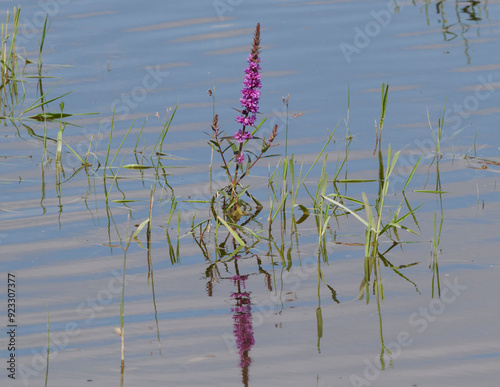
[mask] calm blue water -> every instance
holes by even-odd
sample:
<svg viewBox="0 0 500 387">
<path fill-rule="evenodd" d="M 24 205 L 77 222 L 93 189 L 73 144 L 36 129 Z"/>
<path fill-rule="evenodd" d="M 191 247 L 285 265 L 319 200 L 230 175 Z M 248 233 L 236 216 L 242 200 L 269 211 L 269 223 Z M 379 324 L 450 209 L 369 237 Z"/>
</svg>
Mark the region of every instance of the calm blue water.
<svg viewBox="0 0 500 387">
<path fill-rule="evenodd" d="M 289 95 L 288 153 L 305 162 L 306 171 L 332 130 L 338 128 L 327 150 L 331 177 L 338 158 L 344 157 L 347 109 L 349 104 L 349 129 L 354 138 L 350 145 L 349 178 L 376 178 L 378 165 L 372 154 L 375 143 L 374 121 L 379 119 L 382 83 L 390 84 L 382 147 L 402 151 L 392 187 L 399 193 L 418 156 L 424 159 L 410 189 L 436 189 L 436 166 L 432 162 L 434 146 L 428 120 L 436 131 L 446 105 L 440 176 L 446 194 L 442 202 L 432 194 L 407 193 L 413 207 L 425 203 L 414 243 L 393 249 L 386 257 L 397 265 L 421 262 L 405 272 L 421 291 L 390 270 L 385 271 L 387 297 L 383 304 L 385 345 L 398 343 L 401 332 L 407 332 L 411 341 L 383 372 L 366 370 L 380 354 L 379 320 L 374 299 L 368 306 L 356 299 L 363 273 L 362 248 L 333 244 L 334 234 L 328 235 L 329 266 L 322 266 L 324 278 L 337 292 L 340 306 L 332 300 L 330 290 L 317 279 L 317 239 L 313 222 L 302 225 L 300 247 L 289 236 L 282 242 L 276 233 L 272 262 L 263 243 L 255 251 L 263 262 L 257 263 L 254 256 L 242 257 L 237 270 L 250 275 L 245 287 L 252 297 L 254 340 L 250 366 L 238 367 L 241 356 L 235 346 L 231 308 L 235 307 L 234 261 L 210 266 L 189 234 L 180 238 L 181 263 L 172 266 L 165 230 L 170 206 L 169 188 L 156 192 L 152 244 L 154 283 L 147 276 L 146 241 L 132 242 L 127 260 L 125 385 L 172 385 L 413 386 L 495 386 L 497 367 L 493 354 L 498 346 L 498 302 L 490 296 L 498 291 L 496 258 L 498 206 L 495 165 L 462 160 L 466 154 L 498 160 L 498 115 L 500 8 L 496 2 L 458 1 L 228 1 L 51 1 L 23 1 L 18 46 L 34 61 L 46 11 L 51 17 L 43 54 L 44 76 L 44 90 L 54 97 L 72 91 L 64 100 L 66 113 L 100 113 L 70 118 L 63 137 L 79 154 L 86 154 L 92 135 L 92 151 L 102 163 L 106 155 L 111 118 L 115 111 L 114 152 L 133 123 L 130 137 L 125 141 L 126 163 L 136 163 L 131 151 L 144 124 L 139 148 L 156 143 L 167 109 L 179 106 L 162 150 L 183 160 L 167 160 L 169 181 L 179 199 L 205 199 L 211 151 L 206 143 L 214 106 L 206 90 L 213 89 L 220 127 L 232 136 L 246 61 L 256 23 L 262 23 L 262 96 L 260 107 L 266 133 L 276 122 L 280 128 L 274 153 L 285 154 L 285 109 L 281 97 Z M 0 268 L 3 276 L 15 270 L 19 283 L 19 358 L 18 377 L 31 385 L 44 385 L 46 369 L 33 363 L 38 353 L 45 357 L 47 308 L 53 335 L 65 333 L 65 324 L 74 323 L 79 330 L 64 344 L 53 343 L 48 386 L 108 385 L 120 381 L 120 337 L 113 331 L 119 324 L 121 286 L 115 285 L 123 266 L 123 249 L 133 226 L 148 217 L 151 172 L 140 181 L 137 171 L 121 172 L 132 179 L 118 181 L 111 199 L 139 199 L 136 203 L 103 205 L 102 166 L 95 174 L 81 171 L 71 178 L 79 164 L 69 152 L 62 157 L 66 173 L 59 193 L 54 162 L 42 166 L 42 145 L 19 124 L 2 127 L 0 191 Z M 457 280 L 467 287 L 451 301 L 437 306 L 431 297 L 432 274 L 428 269 L 434 229 L 434 214 L 444 210 L 440 271 L 443 279 Z M 351 218 L 337 230 L 340 243 L 363 243 L 363 229 Z M 266 206 L 268 163 L 262 161 L 253 183 Z M 373 200 L 377 183 L 351 186 L 348 195 L 359 198 L 364 191 Z M 291 247 L 292 274 L 280 266 L 279 246 Z M 180 202 L 179 208 L 190 215 L 181 222 L 186 231 L 195 207 L 203 215 L 203 206 Z M 426 328 L 420 331 L 414 315 L 425 308 L 432 312 Z M 169 234 L 175 249 L 177 219 L 174 215 Z M 323 330 L 319 336 L 316 309 L 322 304 Z M 59 125 L 49 124 L 46 135 L 56 139 Z M 27 83 L 28 98 L 38 95 L 35 83 Z M 299 260 L 309 259 L 311 270 L 300 270 Z M 43 124 L 30 123 L 36 134 L 43 135 Z M 257 219 L 266 224 L 267 207 Z M 300 200 L 310 206 L 308 196 L 302 191 Z M 15 385 L 3 375 L 1 385 Z M 2 4 L 2 21 L 10 4 Z M 321 167 L 309 176 L 313 184 Z M 56 100 L 48 110 L 60 111 Z M 2 343 L 2 360 L 9 356 Z M 25 71 L 37 72 L 33 63 Z M 122 163 L 121 153 L 113 165 Z"/>
</svg>

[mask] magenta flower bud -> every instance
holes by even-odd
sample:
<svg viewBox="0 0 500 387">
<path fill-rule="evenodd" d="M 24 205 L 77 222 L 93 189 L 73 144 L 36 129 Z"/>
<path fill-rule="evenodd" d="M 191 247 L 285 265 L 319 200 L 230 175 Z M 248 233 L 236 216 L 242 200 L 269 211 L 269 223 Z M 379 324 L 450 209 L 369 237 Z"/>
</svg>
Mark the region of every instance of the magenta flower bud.
<svg viewBox="0 0 500 387">
<path fill-rule="evenodd" d="M 246 141 L 246 140 L 253 139 L 253 138 L 252 134 L 248 132 L 244 132 L 241 130 L 240 130 L 234 134 L 233 138 L 237 140 L 240 143 L 242 143 Z"/>
<path fill-rule="evenodd" d="M 236 162 L 240 164 L 241 164 L 245 161 L 245 157 L 243 152 L 242 152 L 237 156 L 236 157 Z"/>
</svg>

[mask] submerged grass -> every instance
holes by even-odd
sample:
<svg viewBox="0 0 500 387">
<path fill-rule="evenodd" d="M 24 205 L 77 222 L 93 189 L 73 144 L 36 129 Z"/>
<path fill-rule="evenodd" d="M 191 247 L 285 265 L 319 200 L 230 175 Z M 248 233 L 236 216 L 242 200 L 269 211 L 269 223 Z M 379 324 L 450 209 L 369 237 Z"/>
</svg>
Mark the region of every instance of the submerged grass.
<svg viewBox="0 0 500 387">
<path fill-rule="evenodd" d="M 438 259 L 440 242 L 443 222 L 443 215 L 441 212 L 439 226 L 437 224 L 437 215 L 435 212 L 434 217 L 434 236 L 432 240 L 433 247 L 431 255 L 431 262 L 429 266 L 432 272 L 432 297 L 436 296 L 435 295 L 435 286 L 437 289 L 437 296 L 440 297 L 441 295 L 441 291 L 439 277 L 439 270 Z"/>
<path fill-rule="evenodd" d="M 13 14 L 12 29 L 12 33 L 9 33 L 10 17 L 10 12 L 6 11 L 6 22 L 1 24 L 1 31 L 0 35 L 1 39 L 0 52 L 0 69 L 1 73 L 0 78 L 0 90 L 1 94 L 2 114 L 5 116 L 7 106 L 16 104 L 18 95 L 16 74 L 18 70 L 18 62 L 19 56 L 16 51 L 16 39 L 19 28 L 20 7 L 14 7 Z"/>
<path fill-rule="evenodd" d="M 6 22 L 1 24 L 0 65 L 0 101 L 1 107 L 0 120 L 20 123 L 27 129 L 28 134 L 36 138 L 28 123 L 35 122 L 55 121 L 59 119 L 79 115 L 87 115 L 96 113 L 85 113 L 77 114 L 52 112 L 48 111 L 50 104 L 61 99 L 71 92 L 64 93 L 55 97 L 48 95 L 57 85 L 54 86 L 45 93 L 43 89 L 43 80 L 50 77 L 43 75 L 43 68 L 42 55 L 49 23 L 48 16 L 45 18 L 38 46 L 38 61 L 33 61 L 21 56 L 18 52 L 16 40 L 20 25 L 20 7 L 14 7 L 12 25 L 12 32 L 9 31 L 10 19 L 10 11 L 6 12 Z M 36 85 L 38 97 L 28 95 L 28 88 Z M 36 63 L 36 72 L 31 73 L 27 71 L 29 64 Z M 24 60 L 25 64 L 22 68 L 19 64 L 19 60 Z M 34 79 L 35 85 L 30 84 Z"/>
<path fill-rule="evenodd" d="M 45 387 L 47 387 L 48 383 L 49 367 L 50 346 L 50 330 L 49 311 L 47 306 L 47 341 L 46 360 L 46 364 L 45 383 Z"/>
<path fill-rule="evenodd" d="M 441 141 L 443 133 L 443 129 L 444 125 L 446 108 L 446 99 L 445 102 L 442 116 L 438 121 L 438 127 L 436 133 L 434 131 L 431 122 L 428 110 L 427 111 L 427 115 L 428 121 L 432 136 L 435 146 L 435 151 L 436 157 L 442 157 L 441 148 Z"/>
<path fill-rule="evenodd" d="M 393 155 L 389 145 L 387 154 L 387 165 L 385 169 L 380 148 L 382 130 L 384 126 L 389 85 L 382 85 L 382 106 L 379 120 L 376 124 L 376 145 L 379 150 L 379 178 L 352 179 L 348 177 L 347 167 L 349 156 L 349 145 L 352 138 L 349 127 L 350 91 L 348 97 L 348 111 L 346 121 L 346 150 L 343 158 L 338 156 L 336 166 L 332 174 L 328 171 L 330 164 L 327 149 L 332 140 L 340 121 L 329 134 L 317 156 L 304 174 L 302 162 L 297 175 L 294 155 L 284 155 L 268 178 L 269 193 L 268 242 L 273 240 L 272 230 L 275 226 L 279 214 L 281 235 L 283 241 L 287 212 L 292 215 L 291 232 L 298 238 L 298 225 L 303 223 L 313 213 L 318 235 L 318 252 L 322 262 L 328 262 L 328 254 L 326 248 L 327 232 L 334 229 L 330 224 L 333 218 L 340 227 L 339 217 L 349 214 L 361 221 L 366 226 L 365 239 L 365 270 L 363 283 L 367 301 L 369 300 L 369 286 L 372 284 L 377 295 L 383 299 L 383 287 L 380 276 L 380 264 L 378 248 L 380 237 L 386 235 L 398 239 L 397 228 L 413 232 L 400 223 L 410 215 L 416 220 L 415 215 L 416 208 L 412 209 L 406 199 L 405 203 L 409 210 L 405 216 L 399 216 L 402 204 L 391 214 L 390 220 L 386 224 L 382 220 L 385 212 L 385 200 L 388 190 L 390 177 L 398 159 L 399 151 Z M 145 153 L 145 148 L 138 152 L 138 145 L 144 129 L 143 124 L 134 142 L 133 155 L 136 161 L 132 164 L 124 164 L 130 151 L 121 152 L 132 131 L 135 120 L 128 128 L 116 150 L 112 151 L 115 128 L 115 111 L 112 116 L 102 174 L 104 184 L 105 202 L 109 200 L 113 186 L 117 186 L 123 170 L 133 170 L 142 171 L 150 168 L 154 169 L 154 182 L 151 187 L 150 210 L 148 218 L 137 228 L 134 239 L 145 226 L 150 239 L 153 212 L 152 211 L 157 184 L 165 177 L 163 188 L 167 187 L 165 167 L 161 160 L 170 156 L 163 153 L 163 145 L 177 111 L 177 107 L 166 117 L 161 131 L 149 155 L 150 162 L 139 161 L 136 155 Z M 204 227 L 200 234 L 202 240 L 209 231 L 216 232 L 221 225 L 240 247 L 245 248 L 254 244 L 245 240 L 242 235 L 250 235 L 253 240 L 261 240 L 260 232 L 255 232 L 244 225 L 256 214 L 247 213 L 247 207 L 235 204 L 233 193 L 222 190 L 218 194 L 229 204 L 220 212 L 214 208 L 214 196 L 211 202 L 215 227 L 211 226 L 209 221 L 203 221 Z M 68 115 L 64 111 L 64 103 L 61 103 L 58 119 L 60 128 L 56 141 L 56 164 L 62 164 L 63 144 L 79 160 L 84 168 L 90 166 L 89 159 L 92 143 L 91 139 L 86 155 L 82 157 L 63 141 L 63 135 Z M 379 181 L 379 192 L 375 204 L 370 204 L 364 192 L 359 200 L 340 194 L 338 187 L 341 183 L 346 189 L 350 184 L 370 183 Z M 180 263 L 180 252 L 179 235 L 181 231 L 181 213 L 177 212 L 177 242 L 174 247 L 168 229 L 169 225 L 177 209 L 177 202 L 173 194 L 168 218 L 166 236 L 171 263 Z M 250 197 L 257 205 L 259 212 L 262 205 L 249 191 L 249 186 L 243 187 L 238 184 L 247 172 L 242 172 L 237 178 L 230 174 L 231 180 L 237 182 L 238 190 L 236 197 L 241 204 L 243 195 Z M 321 159 L 322 165 L 318 180 L 313 181 L 308 180 L 311 173 Z M 44 93 L 30 108 L 43 107 L 54 100 L 46 101 Z M 278 249 L 289 270 L 291 262 L 283 247 Z M 310 199 L 310 204 L 304 203 L 298 194 L 303 189 Z M 134 202 L 123 193 L 123 198 L 114 202 L 122 204 Z M 354 210 L 344 205 L 345 200 L 358 204 L 358 208 Z M 403 189 L 406 189 L 420 161 L 413 169 Z M 297 206 L 302 212 L 301 217 L 296 221 L 295 212 Z M 52 117 L 46 112 L 39 116 L 46 121 Z M 367 218 L 362 218 L 358 212 L 364 208 Z M 334 194 L 327 194 L 329 184 L 333 186 Z M 121 154 L 121 162 L 115 167 L 115 159 Z M 289 95 L 283 101 L 288 110 Z M 101 164 L 94 152 L 96 166 Z M 217 115 L 212 126 L 217 129 Z M 107 179 L 112 179 L 111 185 L 107 185 Z M 285 129 L 288 133 L 288 119 Z M 46 131 L 43 141 L 47 141 Z M 224 154 L 224 150 L 219 146 L 219 150 Z M 344 171 L 343 178 L 338 177 Z M 192 232 L 195 223 L 193 217 Z M 261 123 L 252 133 L 260 127 Z M 196 200 L 190 202 L 202 202 Z"/>
<path fill-rule="evenodd" d="M 265 271 L 261 256 L 267 256 L 273 275 L 280 264 L 282 272 L 290 271 L 298 254 L 300 264 L 299 239 L 315 226 L 317 255 L 318 305 L 316 310 L 317 346 L 319 353 L 323 330 L 322 305 L 320 295 L 321 283 L 327 286 L 334 302 L 339 303 L 334 289 L 328 284 L 329 278 L 325 278 L 324 269 L 329 263 L 328 243 L 335 240 L 347 217 L 353 218 L 361 223 L 359 246 L 362 250 L 363 272 L 358 297 L 369 302 L 371 293 L 375 295 L 379 316 L 381 344 L 381 362 L 384 369 L 384 355 L 388 350 L 384 343 L 382 332 L 381 302 L 384 298 L 383 266 L 418 288 L 416 284 L 401 273 L 403 269 L 417 264 L 395 265 L 385 257 L 391 249 L 403 244 L 398 233 L 402 230 L 419 235 L 404 223 L 410 219 L 420 229 L 416 214 L 420 206 L 411 205 L 405 194 L 421 162 L 422 156 L 413 167 L 401 191 L 403 198 L 399 204 L 390 197 L 389 188 L 400 154 L 387 145 L 384 158 L 382 150 L 382 130 L 385 124 L 389 85 L 383 84 L 381 94 L 382 102 L 379 120 L 375 122 L 375 147 L 377 174 L 363 178 L 351 178 L 348 166 L 350 147 L 353 136 L 349 127 L 350 90 L 348 96 L 345 142 L 345 152 L 337 154 L 336 161 L 328 150 L 340 121 L 328 135 L 313 162 L 304 169 L 304 160 L 296 167 L 296 156 L 288 153 L 288 112 L 289 94 L 283 101 L 287 110 L 285 156 L 269 169 L 267 180 L 269 207 L 264 221 L 258 216 L 263 207 L 258 198 L 250 193 L 250 185 L 243 186 L 239 183 L 271 144 L 271 139 L 263 140 L 263 147 L 245 167 L 234 160 L 242 154 L 243 148 L 264 122 L 243 133 L 249 138 L 238 145 L 231 138 L 219 137 L 217 115 L 213 115 L 212 128 L 214 135 L 211 142 L 212 149 L 220 153 L 230 184 L 207 200 L 185 200 L 180 202 L 204 204 L 209 216 L 200 221 L 196 211 L 183 213 L 173 189 L 167 181 L 167 167 L 162 160 L 174 158 L 162 151 L 178 107 L 166 116 L 159 134 L 150 152 L 147 146 L 138 149 L 145 125 L 141 127 L 129 150 L 125 144 L 133 137 L 135 120 L 128 128 L 116 150 L 111 150 L 115 140 L 115 111 L 112 116 L 104 162 L 98 159 L 99 152 L 91 153 L 92 137 L 85 156 L 81 156 L 62 140 L 69 115 L 64 112 L 64 103 L 60 102 L 58 115 L 45 111 L 47 105 L 62 97 L 50 99 L 41 90 L 40 95 L 19 117 L 39 108 L 43 112 L 29 116 L 44 123 L 44 161 L 47 157 L 47 123 L 54 119 L 59 125 L 59 132 L 55 140 L 58 195 L 61 209 L 64 144 L 81 163 L 81 167 L 74 173 L 91 166 L 88 156 L 93 155 L 98 169 L 103 162 L 102 180 L 108 221 L 109 247 L 123 249 L 123 275 L 120 311 L 121 367 L 123 384 L 125 351 L 124 328 L 126 259 L 132 240 L 145 250 L 153 297 L 154 293 L 152 254 L 154 206 L 166 198 L 170 206 L 160 226 L 165 228 L 166 254 L 172 265 L 181 263 L 181 233 L 186 227 L 207 261 L 207 277 L 212 287 L 221 275 L 217 265 L 227 267 L 229 262 L 237 262 L 243 254 L 255 256 L 260 275 L 264 273 L 271 289 L 271 275 Z M 123 171 L 135 171 L 141 177 L 130 177 L 143 183 L 150 178 L 148 215 L 120 246 L 112 245 L 111 224 L 118 228 L 113 219 L 109 201 L 114 186 L 124 197 L 113 201 L 116 205 L 124 206 L 131 215 L 135 209 L 126 206 L 134 201 L 118 182 L 126 177 Z M 435 214 L 432 256 L 430 267 L 432 271 L 432 296 L 440 296 L 439 273 L 437 258 L 443 221 L 442 213 L 439 225 Z M 443 123 L 440 119 L 437 133 L 432 132 L 436 147 L 436 155 L 440 155 Z M 414 190 L 420 192 L 443 193 L 439 181 L 439 157 L 436 161 L 436 190 Z M 359 196 L 348 193 L 353 185 L 366 184 L 366 188 Z M 146 234 L 146 249 L 138 239 L 144 229 Z M 381 244 L 390 241 L 390 247 L 383 251 Z M 234 171 L 229 171 L 229 165 L 239 164 Z M 301 212 L 300 219 L 295 218 L 297 207 Z M 378 188 L 371 191 L 372 183 L 378 183 Z M 136 162 L 124 164 L 128 157 Z M 41 56 L 39 62 L 39 75 L 41 80 Z M 312 179 L 312 171 L 316 170 L 321 169 Z M 229 146 L 223 146 L 222 141 L 230 142 Z M 209 171 L 211 182 L 212 158 Z M 279 236 L 272 234 L 278 228 Z M 118 155 L 121 161 L 114 163 Z"/>
</svg>

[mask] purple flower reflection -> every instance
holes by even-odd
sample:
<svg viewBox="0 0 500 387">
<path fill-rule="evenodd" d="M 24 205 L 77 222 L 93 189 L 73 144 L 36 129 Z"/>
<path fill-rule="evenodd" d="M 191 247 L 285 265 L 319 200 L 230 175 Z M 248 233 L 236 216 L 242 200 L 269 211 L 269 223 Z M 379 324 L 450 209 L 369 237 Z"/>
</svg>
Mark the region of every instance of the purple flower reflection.
<svg viewBox="0 0 500 387">
<path fill-rule="evenodd" d="M 242 275 L 244 276 L 236 275 L 230 278 L 230 280 L 234 282 L 232 283 L 235 285 L 241 285 L 245 290 L 245 282 L 248 278 L 248 275 Z M 231 297 L 233 297 L 233 294 L 240 294 L 238 293 L 232 293 Z"/>
<path fill-rule="evenodd" d="M 248 354 L 255 342 L 253 335 L 250 292 L 236 292 L 231 294 L 230 296 L 236 300 L 236 306 L 230 309 L 233 313 L 234 328 L 233 332 L 235 336 L 237 346 L 240 357 L 239 367 L 249 367 L 251 360 Z M 234 279 L 234 282 L 242 281 L 244 286 L 244 280 Z M 245 279 L 249 276 L 240 276 Z"/>
</svg>

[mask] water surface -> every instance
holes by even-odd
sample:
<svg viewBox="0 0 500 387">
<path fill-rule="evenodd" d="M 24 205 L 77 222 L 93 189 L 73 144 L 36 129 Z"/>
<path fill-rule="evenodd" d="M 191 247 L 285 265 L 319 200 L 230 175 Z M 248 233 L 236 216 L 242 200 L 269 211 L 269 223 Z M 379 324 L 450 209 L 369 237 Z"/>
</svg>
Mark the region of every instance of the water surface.
<svg viewBox="0 0 500 387">
<path fill-rule="evenodd" d="M 365 1 L 115 2 L 55 2 L 44 49 L 44 75 L 44 89 L 56 95 L 71 91 L 64 99 L 66 112 L 100 114 L 70 118 L 63 139 L 81 155 L 87 152 L 91 135 L 96 158 L 104 161 L 113 111 L 115 115 L 112 155 L 133 123 L 131 133 L 114 165 L 136 162 L 133 151 L 138 134 L 144 124 L 139 147 L 152 150 L 168 108 L 179 106 L 162 150 L 176 158 L 164 161 L 170 174 L 156 191 L 149 258 L 155 276 L 148 278 L 148 256 L 144 230 L 127 251 L 125 303 L 125 385 L 176 385 L 411 386 L 493 386 L 498 378 L 498 292 L 496 252 L 499 208 L 496 187 L 497 166 L 483 160 L 498 160 L 498 42 L 500 9 L 497 1 L 399 2 Z M 102 166 L 78 171 L 79 162 L 66 148 L 63 156 L 64 178 L 57 174 L 54 143 L 48 142 L 51 161 L 43 164 L 43 143 L 19 123 L 3 125 L 0 233 L 2 279 L 10 272 L 16 273 L 18 294 L 18 379 L 14 383 L 2 374 L 4 384 L 44 385 L 46 376 L 47 314 L 49 310 L 51 346 L 48 386 L 107 385 L 120 382 L 121 337 L 114 331 L 120 324 L 121 282 L 125 244 L 132 229 L 148 217 L 152 171 L 122 171 L 106 206 Z M 202 254 L 216 255 L 213 238 L 207 239 L 207 250 L 199 247 L 189 230 L 195 209 L 199 222 L 210 215 L 207 206 L 183 201 L 209 198 L 210 149 L 206 143 L 214 106 L 206 90 L 213 89 L 221 127 L 230 134 L 238 129 L 234 119 L 255 23 L 262 25 L 262 116 L 269 117 L 262 130 L 280 126 L 275 153 L 284 154 L 286 113 L 281 97 L 289 95 L 288 153 L 307 170 L 336 126 L 334 138 L 327 148 L 327 171 L 331 179 L 346 150 L 346 119 L 348 103 L 350 134 L 347 178 L 377 179 L 374 121 L 380 117 L 380 91 L 383 82 L 390 85 L 382 148 L 401 151 L 387 202 L 397 205 L 408 174 L 421 155 L 422 161 L 405 196 L 417 210 L 418 227 L 408 219 L 420 235 L 400 234 L 405 243 L 390 250 L 385 257 L 396 266 L 419 263 L 402 270 L 411 283 L 389 268 L 383 268 L 385 296 L 379 312 L 373 295 L 368 305 L 357 298 L 363 274 L 364 227 L 352 217 L 332 220 L 326 238 L 327 262 L 318 259 L 318 237 L 312 216 L 291 233 L 291 212 L 286 211 L 287 221 L 274 223 L 272 244 L 262 241 L 239 259 L 213 265 Z M 35 60 L 41 24 L 41 3 L 30 1 L 22 3 L 22 29 L 17 42 Z M 269 208 L 268 172 L 276 167 L 279 158 L 263 160 L 248 182 L 265 207 L 249 227 L 267 232 Z M 441 299 L 432 294 L 433 274 L 430 268 L 435 215 L 444 219 L 438 255 Z M 173 263 L 169 243 L 177 245 L 177 214 L 166 232 L 173 187 L 181 217 L 178 261 Z M 442 148 L 443 156 L 437 165 L 429 120 L 435 131 L 446 106 Z M 376 200 L 377 183 L 346 185 L 344 194 L 361 199 L 361 192 Z M 246 326 L 246 351 L 239 351 L 234 325 L 252 315 Z M 306 179 L 310 187 L 315 185 L 322 168 L 319 164 Z M 380 371 L 382 341 L 392 353 Z M 311 198 L 301 189 L 298 202 L 311 209 Z M 48 123 L 47 136 L 55 139 L 60 125 Z M 446 193 L 441 195 L 412 192 L 435 189 L 438 183 Z M 36 135 L 43 136 L 43 123 L 29 122 Z M 27 96 L 37 98 L 36 83 L 27 83 Z M 383 239 L 381 250 L 390 248 L 389 238 Z M 127 204 L 110 201 L 125 198 L 135 201 Z M 6 345 L 1 346 L 0 355 L 7 359 Z M 318 262 L 325 281 L 318 280 Z M 36 72 L 36 67 L 28 64 L 26 71 Z M 56 101 L 49 108 L 58 112 Z"/>
</svg>

